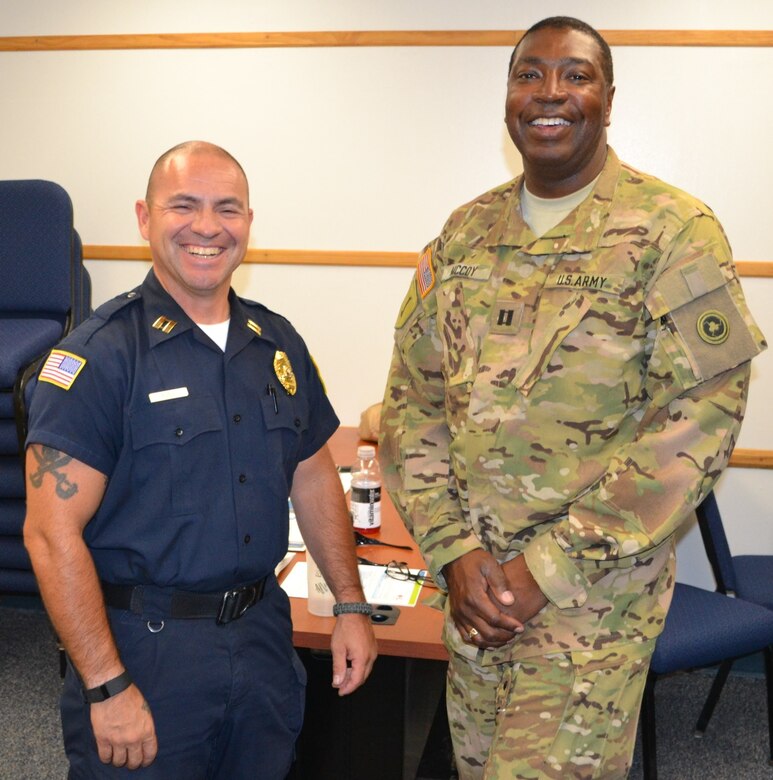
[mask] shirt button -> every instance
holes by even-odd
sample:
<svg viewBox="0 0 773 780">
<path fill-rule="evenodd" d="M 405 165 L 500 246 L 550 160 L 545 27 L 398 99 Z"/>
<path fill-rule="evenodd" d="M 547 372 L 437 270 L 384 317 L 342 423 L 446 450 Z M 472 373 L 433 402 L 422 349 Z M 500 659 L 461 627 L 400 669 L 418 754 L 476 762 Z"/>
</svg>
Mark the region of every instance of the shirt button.
<svg viewBox="0 0 773 780">
<path fill-rule="evenodd" d="M 301 422 L 300 418 L 295 418 L 294 423 L 295 427 L 299 427 L 301 426 Z"/>
<path fill-rule="evenodd" d="M 241 415 L 237 414 L 236 413 L 233 417 L 233 421 L 238 424 L 241 420 Z"/>
<path fill-rule="evenodd" d="M 184 432 L 185 431 L 181 428 L 177 428 L 175 431 L 175 436 L 179 437 L 183 436 Z"/>
<path fill-rule="evenodd" d="M 251 540 L 251 536 L 249 534 L 244 536 L 244 543 L 247 544 L 249 544 Z"/>
<path fill-rule="evenodd" d="M 247 478 L 245 474 L 240 474 L 238 480 L 239 478 L 239 482 L 242 483 L 246 482 Z"/>
</svg>

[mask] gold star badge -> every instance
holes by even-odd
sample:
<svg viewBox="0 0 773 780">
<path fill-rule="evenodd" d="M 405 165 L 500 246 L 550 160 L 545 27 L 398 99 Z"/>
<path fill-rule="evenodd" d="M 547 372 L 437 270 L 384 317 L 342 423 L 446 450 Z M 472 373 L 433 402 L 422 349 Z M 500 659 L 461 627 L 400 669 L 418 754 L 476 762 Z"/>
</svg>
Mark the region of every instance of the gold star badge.
<svg viewBox="0 0 773 780">
<path fill-rule="evenodd" d="M 281 351 L 276 351 L 274 358 L 273 365 L 275 373 L 279 381 L 287 393 L 292 396 L 296 393 L 297 387 L 296 379 L 291 364 L 287 355 Z"/>
</svg>

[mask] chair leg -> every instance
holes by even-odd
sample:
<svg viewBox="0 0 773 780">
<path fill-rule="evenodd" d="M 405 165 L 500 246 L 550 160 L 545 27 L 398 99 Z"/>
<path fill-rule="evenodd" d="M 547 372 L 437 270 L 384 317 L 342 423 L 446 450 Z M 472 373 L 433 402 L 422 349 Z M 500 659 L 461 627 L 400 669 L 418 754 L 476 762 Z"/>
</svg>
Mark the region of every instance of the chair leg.
<svg viewBox="0 0 773 780">
<path fill-rule="evenodd" d="M 59 674 L 61 679 L 64 679 L 66 673 L 67 661 L 67 657 L 66 652 L 64 646 L 61 642 L 57 636 L 57 651 L 59 663 Z"/>
<path fill-rule="evenodd" d="M 650 670 L 646 682 L 642 701 L 640 719 L 643 776 L 644 780 L 657 780 L 656 741 L 655 696 L 654 696 L 657 674 Z"/>
<path fill-rule="evenodd" d="M 695 729 L 695 737 L 699 738 L 703 736 L 713 713 L 733 664 L 733 659 L 728 659 L 721 663 L 714 679 L 708 695 L 700 714 Z"/>
<path fill-rule="evenodd" d="M 769 764 L 773 766 L 773 646 L 768 646 L 763 652 L 765 672 L 767 697 L 768 726 L 769 728 Z"/>
</svg>

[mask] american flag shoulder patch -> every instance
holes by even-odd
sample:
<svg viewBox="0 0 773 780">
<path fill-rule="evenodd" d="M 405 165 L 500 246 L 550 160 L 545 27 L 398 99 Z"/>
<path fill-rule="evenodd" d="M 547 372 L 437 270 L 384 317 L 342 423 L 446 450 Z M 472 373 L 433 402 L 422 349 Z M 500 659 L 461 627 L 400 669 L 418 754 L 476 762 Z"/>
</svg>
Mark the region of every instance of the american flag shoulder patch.
<svg viewBox="0 0 773 780">
<path fill-rule="evenodd" d="M 68 391 L 86 363 L 86 359 L 64 350 L 54 349 L 49 355 L 39 375 L 39 381 L 48 382 Z"/>
<path fill-rule="evenodd" d="M 427 248 L 418 260 L 416 275 L 418 288 L 422 299 L 431 291 L 435 283 L 435 275 L 432 263 L 432 255 L 431 248 Z"/>
</svg>

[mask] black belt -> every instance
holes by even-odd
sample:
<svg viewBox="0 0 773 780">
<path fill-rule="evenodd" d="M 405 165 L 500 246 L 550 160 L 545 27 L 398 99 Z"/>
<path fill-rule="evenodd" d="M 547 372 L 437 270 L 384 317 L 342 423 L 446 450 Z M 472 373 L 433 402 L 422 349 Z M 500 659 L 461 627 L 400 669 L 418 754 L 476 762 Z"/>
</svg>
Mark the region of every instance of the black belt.
<svg viewBox="0 0 773 780">
<path fill-rule="evenodd" d="M 201 593 L 182 591 L 173 591 L 170 595 L 170 606 L 166 617 L 174 619 L 215 618 L 218 624 L 225 624 L 237 619 L 262 598 L 266 582 L 266 577 L 253 583 L 220 593 Z M 101 584 L 106 606 L 132 611 L 142 615 L 144 598 L 146 591 L 160 590 L 151 586 L 135 585 L 120 585 L 103 582 Z"/>
</svg>

